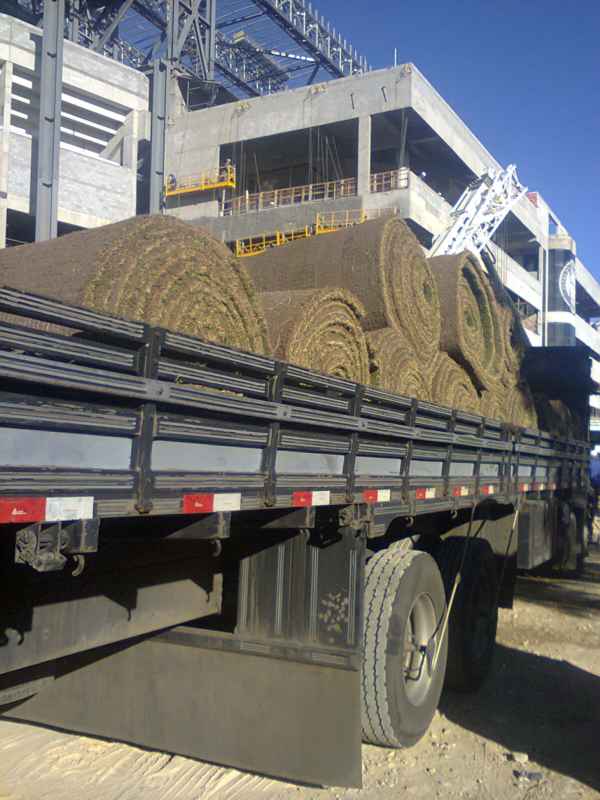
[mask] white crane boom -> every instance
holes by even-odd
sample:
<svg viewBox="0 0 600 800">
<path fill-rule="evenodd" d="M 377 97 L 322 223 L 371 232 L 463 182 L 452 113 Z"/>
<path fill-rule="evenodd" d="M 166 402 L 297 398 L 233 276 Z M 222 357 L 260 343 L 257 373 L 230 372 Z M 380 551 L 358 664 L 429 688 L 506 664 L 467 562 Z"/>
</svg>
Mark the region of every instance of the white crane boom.
<svg viewBox="0 0 600 800">
<path fill-rule="evenodd" d="M 453 254 L 468 250 L 479 254 L 487 245 L 505 217 L 518 200 L 526 193 L 527 187 L 522 186 L 518 179 L 515 165 L 510 165 L 504 170 L 497 171 L 491 168 L 470 184 L 465 190 L 451 212 L 452 223 L 449 228 L 434 239 L 429 255 L 434 256 Z"/>
</svg>

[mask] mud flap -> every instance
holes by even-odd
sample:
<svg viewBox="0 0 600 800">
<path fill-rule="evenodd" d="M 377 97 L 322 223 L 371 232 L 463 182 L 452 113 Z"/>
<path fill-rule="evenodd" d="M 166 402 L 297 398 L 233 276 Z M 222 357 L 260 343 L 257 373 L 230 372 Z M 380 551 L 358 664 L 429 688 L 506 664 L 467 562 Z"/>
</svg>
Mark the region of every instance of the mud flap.
<svg viewBox="0 0 600 800">
<path fill-rule="evenodd" d="M 274 776 L 315 784 L 357 787 L 361 785 L 360 657 L 364 542 L 349 533 L 328 545 L 312 544 L 303 533 L 245 559 L 240 573 L 237 632 L 229 634 L 186 625 L 127 644 L 111 645 L 54 662 L 54 681 L 41 692 L 4 710 L 4 716 L 101 736 Z"/>
</svg>

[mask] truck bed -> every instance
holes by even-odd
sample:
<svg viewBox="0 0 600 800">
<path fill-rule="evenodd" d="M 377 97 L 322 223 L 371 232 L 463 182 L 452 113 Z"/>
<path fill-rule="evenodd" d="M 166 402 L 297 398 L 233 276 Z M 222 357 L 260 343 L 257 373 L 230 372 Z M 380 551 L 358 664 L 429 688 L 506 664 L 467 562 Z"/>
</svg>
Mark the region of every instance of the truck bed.
<svg viewBox="0 0 600 800">
<path fill-rule="evenodd" d="M 0 307 L 12 321 L 0 323 L 0 374 L 4 381 L 0 407 L 3 446 L 0 456 L 0 522 L 38 522 L 90 517 L 102 518 L 175 514 L 212 515 L 223 531 L 232 512 L 359 504 L 372 507 L 370 536 L 383 533 L 392 518 L 467 507 L 486 497 L 511 504 L 518 494 L 576 490 L 584 487 L 589 445 L 581 441 L 556 439 L 538 430 L 520 429 L 472 414 L 385 392 L 135 322 L 127 321 L 2 287 Z M 75 335 L 33 329 L 31 319 L 39 327 L 68 326 Z"/>
</svg>

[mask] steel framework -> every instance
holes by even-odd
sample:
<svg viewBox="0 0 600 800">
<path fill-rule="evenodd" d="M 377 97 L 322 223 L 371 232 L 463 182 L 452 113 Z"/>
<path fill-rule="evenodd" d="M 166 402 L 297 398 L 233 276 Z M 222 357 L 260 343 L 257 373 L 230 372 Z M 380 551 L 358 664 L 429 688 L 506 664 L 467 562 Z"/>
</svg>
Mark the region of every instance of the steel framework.
<svg viewBox="0 0 600 800">
<path fill-rule="evenodd" d="M 369 69 L 367 61 L 338 31 L 304 0 L 243 0 L 219 0 L 218 9 L 216 0 L 65 0 L 66 19 L 65 34 L 67 38 L 136 68 L 151 71 L 155 58 L 165 58 L 178 77 L 202 84 L 214 83 L 227 89 L 235 96 L 255 96 L 284 89 L 290 81 L 311 83 L 319 77 L 328 78 L 355 74 Z M 5 0 L 6 11 L 37 25 L 42 25 L 45 5 L 52 0 Z"/>
<path fill-rule="evenodd" d="M 50 238 L 57 234 L 58 176 L 62 75 L 62 51 L 65 38 L 147 73 L 152 82 L 149 211 L 160 211 L 164 184 L 164 157 L 169 88 L 173 78 L 188 88 L 182 93 L 186 102 L 193 96 L 200 105 L 211 105 L 220 91 L 226 93 L 222 99 L 267 94 L 281 90 L 293 82 L 311 83 L 321 76 L 328 78 L 354 74 L 369 69 L 366 61 L 306 0 L 218 0 L 221 14 L 217 17 L 217 0 L 3 0 L 2 10 L 43 28 L 40 117 L 35 143 L 36 240 Z"/>
</svg>

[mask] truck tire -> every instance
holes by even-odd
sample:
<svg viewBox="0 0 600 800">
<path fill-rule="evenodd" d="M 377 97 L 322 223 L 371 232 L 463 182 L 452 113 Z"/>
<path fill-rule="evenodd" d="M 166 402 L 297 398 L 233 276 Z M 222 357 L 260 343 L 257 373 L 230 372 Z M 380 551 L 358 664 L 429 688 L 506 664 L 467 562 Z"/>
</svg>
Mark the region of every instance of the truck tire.
<svg viewBox="0 0 600 800">
<path fill-rule="evenodd" d="M 450 614 L 448 629 L 448 656 L 445 687 L 460 691 L 474 691 L 480 687 L 490 670 L 494 652 L 498 618 L 498 580 L 495 557 L 489 544 L 486 540 L 475 539 L 469 541 L 461 578 Z M 442 575 L 448 603 L 450 598 L 456 574 L 459 569 L 467 540 L 461 537 L 448 537 L 441 542 L 436 554 L 436 559 Z"/>
<path fill-rule="evenodd" d="M 441 624 L 446 608 L 443 582 L 435 561 L 429 554 L 418 551 L 403 552 L 394 549 L 378 552 L 366 565 L 364 644 L 361 701 L 362 732 L 364 741 L 384 746 L 403 747 L 414 745 L 426 732 L 435 713 L 443 686 L 447 652 L 445 636 L 439 654 Z"/>
</svg>

